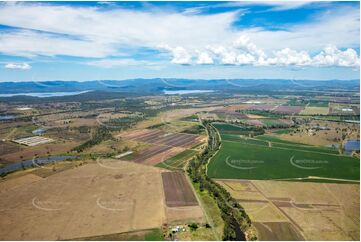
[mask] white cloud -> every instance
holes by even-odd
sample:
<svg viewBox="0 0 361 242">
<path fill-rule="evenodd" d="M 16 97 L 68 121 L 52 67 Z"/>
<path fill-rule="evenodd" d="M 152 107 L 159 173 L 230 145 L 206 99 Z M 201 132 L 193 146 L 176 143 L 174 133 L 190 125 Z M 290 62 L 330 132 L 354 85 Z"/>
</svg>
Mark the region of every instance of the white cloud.
<svg viewBox="0 0 361 242">
<path fill-rule="evenodd" d="M 305 51 L 299 51 L 293 50 L 289 48 L 285 48 L 281 50 L 276 52 L 275 53 L 275 57 L 267 59 L 268 64 L 275 65 L 287 65 L 285 66 L 292 65 L 296 65 L 301 66 L 310 65 L 311 63 L 311 58 L 307 52 Z"/>
<path fill-rule="evenodd" d="M 342 51 L 338 49 L 334 46 L 331 45 L 326 47 L 325 46 L 324 50 L 313 58 L 313 63 L 314 65 L 327 66 L 331 66 L 333 65 L 347 67 L 356 67 L 360 65 L 360 60 L 355 50 L 349 48 L 344 51 Z"/>
<path fill-rule="evenodd" d="M 237 64 L 244 65 L 248 65 L 253 64 L 256 60 L 256 58 L 252 55 L 248 53 L 246 54 L 241 54 L 237 56 Z"/>
<path fill-rule="evenodd" d="M 226 48 L 222 46 L 207 46 L 206 48 L 216 55 L 218 58 L 220 63 L 226 65 L 232 65 L 236 64 L 237 57 L 235 52 Z"/>
<path fill-rule="evenodd" d="M 154 11 L 141 11 L 118 8 L 76 7 L 56 5 L 52 5 L 45 3 L 18 3 L 2 5 L 0 9 L 0 24 L 21 28 L 26 30 L 0 32 L 0 53 L 19 56 L 34 57 L 41 55 L 48 56 L 55 56 L 59 55 L 108 59 L 91 63 L 96 65 L 115 66 L 125 64 L 123 60 L 109 62 L 108 58 L 122 56 L 127 49 L 147 48 L 159 49 L 159 43 L 165 43 L 161 49 L 171 53 L 171 62 L 175 64 L 191 64 L 195 57 L 197 64 L 256 65 L 267 65 L 328 66 L 333 65 L 349 67 L 359 66 L 359 58 L 357 52 L 350 48 L 357 48 L 359 44 L 359 9 L 352 7 L 341 7 L 337 9 L 329 9 L 314 17 L 313 22 L 280 26 L 285 30 L 268 30 L 260 27 L 244 28 L 232 28 L 235 20 L 241 21 L 244 11 L 237 11 L 214 14 L 204 14 L 200 15 L 177 13 L 166 9 Z M 272 6 L 274 10 L 280 10 L 296 8 L 303 6 L 305 2 L 263 2 Z M 320 53 L 323 47 L 330 44 L 346 50 L 324 50 Z M 243 6 L 247 3 L 234 2 L 225 4 Z"/>
<path fill-rule="evenodd" d="M 192 57 L 185 48 L 181 46 L 177 46 L 173 48 L 168 45 L 164 44 L 166 45 L 159 45 L 159 49 L 163 49 L 171 53 L 172 54 L 172 58 L 171 63 L 176 64 L 180 64 L 184 65 L 191 64 Z"/>
<path fill-rule="evenodd" d="M 77 40 L 65 38 L 50 34 L 38 34 L 32 31 L 19 31 L 10 33 L 0 34 L 0 52 L 5 54 L 18 56 L 33 57 L 41 55 L 48 56 L 64 55 L 69 56 L 91 57 L 98 58 L 104 57 L 112 54 L 114 50 L 111 46 L 98 41 Z"/>
<path fill-rule="evenodd" d="M 5 66 L 5 68 L 10 69 L 16 69 L 27 70 L 31 69 L 31 65 L 27 63 L 7 63 Z"/>
<path fill-rule="evenodd" d="M 206 52 L 199 52 L 198 50 L 198 55 L 197 64 L 212 64 L 214 63 L 212 57 Z"/>
<path fill-rule="evenodd" d="M 349 48 L 343 51 L 334 46 L 328 46 L 324 48 L 324 50 L 312 57 L 307 51 L 302 50 L 300 51 L 289 48 L 284 48 L 280 50 L 274 51 L 270 54 L 267 55 L 263 50 L 259 48 L 252 42 L 248 36 L 242 35 L 233 42 L 233 47 L 215 46 L 207 46 L 206 48 L 212 52 L 216 56 L 219 63 L 229 65 L 244 65 L 267 66 L 271 65 L 284 66 L 330 66 L 353 67 L 359 67 L 360 63 L 360 60 L 357 53 L 354 49 Z"/>
</svg>

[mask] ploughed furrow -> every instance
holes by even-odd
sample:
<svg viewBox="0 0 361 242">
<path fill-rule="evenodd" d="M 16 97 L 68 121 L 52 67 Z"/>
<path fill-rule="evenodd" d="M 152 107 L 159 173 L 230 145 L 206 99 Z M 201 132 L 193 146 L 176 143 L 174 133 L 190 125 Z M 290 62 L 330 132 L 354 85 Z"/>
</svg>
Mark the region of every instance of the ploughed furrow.
<svg viewBox="0 0 361 242">
<path fill-rule="evenodd" d="M 135 137 L 134 139 L 139 141 L 146 142 L 147 142 L 158 136 L 160 136 L 164 134 L 164 132 L 157 130 L 153 131 L 152 131 L 142 135 Z"/>
<path fill-rule="evenodd" d="M 166 151 L 172 148 L 168 146 L 155 146 L 157 147 L 152 147 L 143 151 L 140 155 L 133 160 L 134 162 L 138 163 L 142 163 L 147 159 L 158 154 Z"/>
<path fill-rule="evenodd" d="M 165 195 L 166 205 L 169 207 L 192 206 L 198 205 L 196 198 L 192 190 L 183 173 L 173 172 L 162 172 L 162 178 Z"/>
</svg>

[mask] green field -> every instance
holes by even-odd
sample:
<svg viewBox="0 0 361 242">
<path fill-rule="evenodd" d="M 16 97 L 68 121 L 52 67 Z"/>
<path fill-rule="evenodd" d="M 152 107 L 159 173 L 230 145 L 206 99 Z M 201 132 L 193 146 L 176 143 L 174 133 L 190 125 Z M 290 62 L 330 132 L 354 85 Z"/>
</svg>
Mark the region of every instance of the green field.
<svg viewBox="0 0 361 242">
<path fill-rule="evenodd" d="M 245 139 L 237 135 L 226 134 L 221 132 L 222 145 L 220 149 L 217 153 L 211 160 L 208 166 L 208 175 L 212 178 L 235 179 L 257 179 L 262 180 L 277 179 L 312 178 L 312 181 L 322 181 L 316 177 L 335 179 L 359 180 L 359 160 L 352 157 L 338 155 L 336 150 L 322 147 L 312 146 L 290 142 L 266 135 L 261 136 L 257 136 L 253 139 Z M 271 146 L 268 145 L 270 140 Z"/>
<path fill-rule="evenodd" d="M 248 134 L 263 134 L 264 132 L 265 131 L 261 128 L 256 127 L 252 126 L 243 126 L 234 124 L 218 123 L 214 123 L 213 126 L 222 133 L 227 134 L 250 135 Z"/>
<path fill-rule="evenodd" d="M 173 170 L 179 170 L 183 169 L 184 166 L 188 160 L 189 159 L 197 152 L 193 150 L 186 150 L 182 152 L 160 163 L 156 164 L 157 167 Z"/>
</svg>

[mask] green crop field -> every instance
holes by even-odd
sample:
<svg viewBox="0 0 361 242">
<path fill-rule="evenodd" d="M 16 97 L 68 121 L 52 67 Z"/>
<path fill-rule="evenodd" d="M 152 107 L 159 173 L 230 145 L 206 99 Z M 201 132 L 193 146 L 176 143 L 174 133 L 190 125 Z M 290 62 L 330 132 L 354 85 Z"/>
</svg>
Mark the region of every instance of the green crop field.
<svg viewBox="0 0 361 242">
<path fill-rule="evenodd" d="M 235 179 L 256 179 L 256 180 L 308 178 L 314 181 L 321 181 L 321 178 L 327 178 L 324 181 L 342 182 L 342 179 L 349 180 L 359 180 L 359 160 L 353 157 L 338 155 L 336 150 L 322 147 L 311 146 L 307 145 L 290 142 L 270 136 L 258 136 L 253 139 L 245 139 L 238 135 L 234 135 L 221 133 L 222 144 L 220 149 L 217 153 L 211 160 L 208 166 L 208 175 L 212 178 Z M 269 146 L 269 140 L 272 146 Z"/>
<path fill-rule="evenodd" d="M 213 126 L 218 129 L 221 133 L 232 134 L 245 135 L 249 135 L 250 133 L 255 134 L 263 134 L 264 132 L 262 128 L 258 128 L 253 126 L 242 126 L 234 124 L 216 123 L 214 123 Z"/>
<path fill-rule="evenodd" d="M 196 152 L 197 151 L 191 150 L 186 150 L 182 152 L 160 163 L 156 164 L 157 167 L 159 167 L 172 170 L 178 170 L 183 169 L 184 165 L 185 165 L 187 160 L 191 158 Z"/>
</svg>

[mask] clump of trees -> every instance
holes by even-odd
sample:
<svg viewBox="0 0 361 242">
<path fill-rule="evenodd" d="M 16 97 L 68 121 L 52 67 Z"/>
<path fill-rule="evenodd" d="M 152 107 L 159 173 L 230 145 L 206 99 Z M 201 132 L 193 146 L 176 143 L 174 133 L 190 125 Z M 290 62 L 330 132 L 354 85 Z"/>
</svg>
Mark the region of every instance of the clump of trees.
<svg viewBox="0 0 361 242">
<path fill-rule="evenodd" d="M 214 199 L 220 209 L 222 218 L 224 222 L 223 240 L 245 240 L 245 232 L 251 227 L 251 220 L 244 210 L 234 198 L 232 198 L 228 191 L 208 177 L 206 173 L 206 166 L 209 160 L 220 147 L 220 138 L 215 128 L 207 121 L 203 121 L 203 126 L 205 127 L 209 137 L 207 146 L 201 153 L 191 160 L 188 166 L 187 172 L 194 183 L 199 183 L 199 187 L 201 191 L 206 190 Z M 257 238 L 255 235 L 249 239 L 256 240 Z"/>
<path fill-rule="evenodd" d="M 108 128 L 104 126 L 101 126 L 97 128 L 94 134 L 91 139 L 80 145 L 72 149 L 73 151 L 77 151 L 79 153 L 85 150 L 86 149 L 98 144 L 105 140 L 108 140 L 113 138 Z"/>
</svg>

